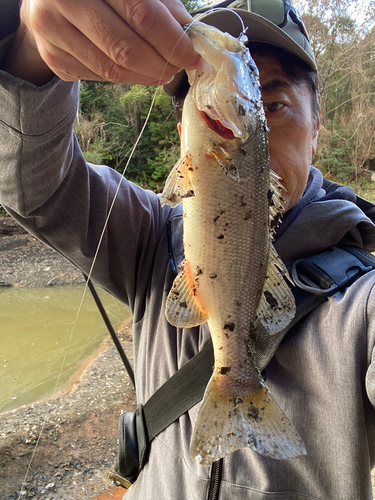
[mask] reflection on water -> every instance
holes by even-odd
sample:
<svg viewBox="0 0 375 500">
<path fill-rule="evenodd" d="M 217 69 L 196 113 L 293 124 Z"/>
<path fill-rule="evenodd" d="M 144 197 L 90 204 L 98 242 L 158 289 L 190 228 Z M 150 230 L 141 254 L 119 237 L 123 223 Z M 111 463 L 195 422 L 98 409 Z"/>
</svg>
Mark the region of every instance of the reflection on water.
<svg viewBox="0 0 375 500">
<path fill-rule="evenodd" d="M 0 412 L 33 402 L 53 392 L 65 356 L 65 361 L 60 380 L 59 387 L 78 369 L 82 361 L 90 356 L 108 334 L 91 294 L 87 289 L 81 312 L 76 325 L 73 329 L 84 288 L 80 287 L 26 288 L 0 288 Z M 102 290 L 97 290 L 114 327 L 117 328 L 130 314 L 127 307 Z"/>
</svg>

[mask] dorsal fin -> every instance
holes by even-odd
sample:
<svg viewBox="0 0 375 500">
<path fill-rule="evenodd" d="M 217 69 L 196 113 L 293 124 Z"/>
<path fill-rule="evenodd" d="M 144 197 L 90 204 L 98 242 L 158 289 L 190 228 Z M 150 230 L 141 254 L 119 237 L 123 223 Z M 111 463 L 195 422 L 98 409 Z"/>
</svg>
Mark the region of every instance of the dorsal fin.
<svg viewBox="0 0 375 500">
<path fill-rule="evenodd" d="M 276 251 L 272 243 L 270 243 L 269 255 L 267 273 L 261 297 L 258 305 L 257 314 L 258 319 L 269 334 L 273 335 L 283 330 L 288 325 L 295 315 L 296 309 L 294 297 L 292 291 L 282 275 L 289 277 L 288 272 Z"/>
<path fill-rule="evenodd" d="M 270 179 L 269 202 L 269 221 L 272 234 L 280 222 L 282 216 L 283 210 L 283 204 L 284 200 L 281 192 L 286 190 L 280 181 L 282 179 L 272 170 L 270 170 Z"/>
</svg>

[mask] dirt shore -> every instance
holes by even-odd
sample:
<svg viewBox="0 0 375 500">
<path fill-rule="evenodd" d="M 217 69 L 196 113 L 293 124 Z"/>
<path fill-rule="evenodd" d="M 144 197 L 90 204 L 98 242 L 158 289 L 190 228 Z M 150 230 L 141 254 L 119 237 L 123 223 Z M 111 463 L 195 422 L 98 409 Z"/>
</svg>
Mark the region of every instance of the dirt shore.
<svg viewBox="0 0 375 500">
<path fill-rule="evenodd" d="M 0 414 L 0 500 L 11 500 L 32 498 L 38 500 L 85 500 L 96 497 L 113 486 L 107 475 L 114 468 L 116 456 L 117 422 L 120 412 L 135 409 L 135 393 L 117 352 L 109 337 L 91 359 L 81 366 L 74 379 L 59 393 L 45 400 Z M 0 218 L 0 286 L 39 287 L 76 284 L 83 282 L 83 275 L 70 262 L 26 233 L 9 218 Z M 132 360 L 132 342 L 131 331 L 128 325 L 123 325 L 118 334 L 127 355 Z"/>
<path fill-rule="evenodd" d="M 39 287 L 68 285 L 79 284 L 85 282 L 81 272 L 65 258 L 45 245 L 29 234 L 9 217 L 0 217 L 0 286 Z"/>
</svg>

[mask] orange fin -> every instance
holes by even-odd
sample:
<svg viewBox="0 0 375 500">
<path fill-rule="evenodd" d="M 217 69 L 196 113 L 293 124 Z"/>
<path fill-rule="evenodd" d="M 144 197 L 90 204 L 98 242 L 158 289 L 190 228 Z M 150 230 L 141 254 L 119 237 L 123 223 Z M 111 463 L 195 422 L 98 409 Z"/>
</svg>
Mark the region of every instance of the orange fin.
<svg viewBox="0 0 375 500">
<path fill-rule="evenodd" d="M 199 303 L 195 294 L 196 292 L 193 281 L 189 277 L 189 273 L 186 264 L 186 260 L 180 265 L 184 267 L 175 279 L 166 301 L 166 319 L 174 326 L 182 328 L 189 328 L 200 325 L 208 319 L 208 315 L 203 310 Z"/>
</svg>

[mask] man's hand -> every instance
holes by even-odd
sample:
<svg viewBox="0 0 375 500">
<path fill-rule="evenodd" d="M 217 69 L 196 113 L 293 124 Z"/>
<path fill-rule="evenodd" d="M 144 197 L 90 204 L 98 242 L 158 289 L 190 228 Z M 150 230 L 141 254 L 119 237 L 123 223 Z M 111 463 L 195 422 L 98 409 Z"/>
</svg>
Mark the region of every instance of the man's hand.
<svg viewBox="0 0 375 500">
<path fill-rule="evenodd" d="M 19 71 L 11 71 L 17 53 L 28 52 L 32 59 L 41 57 L 48 67 L 63 80 L 70 81 L 81 79 L 157 85 L 163 84 L 170 80 L 179 68 L 194 68 L 197 56 L 188 37 L 180 25 L 191 22 L 191 18 L 179 0 L 23 0 L 21 11 L 21 24 L 16 40 L 15 47 L 9 58 L 9 62 L 5 69 L 20 77 Z M 47 80 L 47 70 L 44 64 L 45 75 L 42 79 Z M 40 64 L 35 67 L 41 68 L 43 63 L 39 60 Z"/>
</svg>

